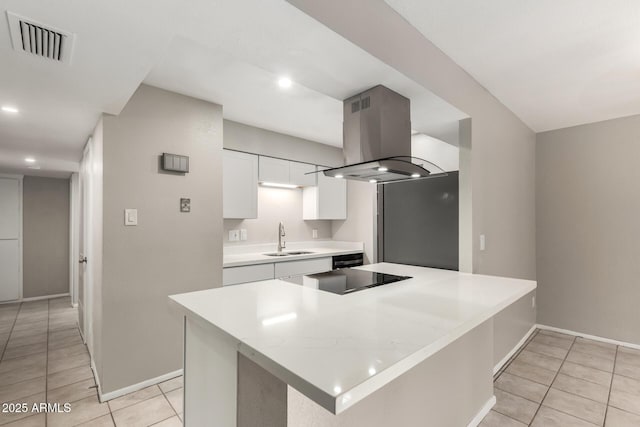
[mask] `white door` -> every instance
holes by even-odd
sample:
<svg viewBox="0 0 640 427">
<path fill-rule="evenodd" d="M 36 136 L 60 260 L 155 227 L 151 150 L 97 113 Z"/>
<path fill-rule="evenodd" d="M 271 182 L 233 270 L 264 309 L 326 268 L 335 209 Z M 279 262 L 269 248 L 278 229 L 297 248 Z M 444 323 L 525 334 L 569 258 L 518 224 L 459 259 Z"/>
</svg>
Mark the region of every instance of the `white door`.
<svg viewBox="0 0 640 427">
<path fill-rule="evenodd" d="M 8 301 L 20 299 L 21 283 L 21 259 L 20 255 L 21 249 L 21 181 L 17 178 L 0 177 L 0 301 Z"/>
<path fill-rule="evenodd" d="M 84 339 L 91 351 L 93 350 L 92 331 L 92 319 L 91 315 L 92 301 L 91 263 L 92 212 L 91 209 L 92 183 L 92 178 L 91 169 L 93 152 L 92 147 L 93 141 L 90 139 L 85 148 L 80 170 L 80 241 L 79 249 L 80 255 L 79 282 L 78 297 L 79 321 Z"/>
</svg>

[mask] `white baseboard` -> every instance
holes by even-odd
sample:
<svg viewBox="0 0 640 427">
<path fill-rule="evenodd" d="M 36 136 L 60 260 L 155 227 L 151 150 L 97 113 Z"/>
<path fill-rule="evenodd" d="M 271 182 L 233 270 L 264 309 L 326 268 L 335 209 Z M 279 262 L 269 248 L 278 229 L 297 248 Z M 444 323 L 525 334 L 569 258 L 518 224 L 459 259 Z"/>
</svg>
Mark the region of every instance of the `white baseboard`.
<svg viewBox="0 0 640 427">
<path fill-rule="evenodd" d="M 67 291 L 67 293 L 58 294 L 43 296 L 24 298 L 20 301 L 25 302 L 26 302 L 42 300 L 51 299 L 67 296 L 71 295 Z"/>
<path fill-rule="evenodd" d="M 482 408 L 471 421 L 467 427 L 475 427 L 479 425 L 486 416 L 491 410 L 496 403 L 496 397 L 492 396 L 485 404 Z"/>
<path fill-rule="evenodd" d="M 97 367 L 95 366 L 95 362 L 93 357 L 90 352 L 90 366 L 93 372 L 94 378 L 97 386 L 98 396 L 101 403 L 105 402 L 102 398 L 100 379 L 98 375 Z"/>
<path fill-rule="evenodd" d="M 548 326 L 547 325 L 537 324 L 536 327 L 543 330 L 547 330 L 565 334 L 575 336 L 577 336 L 597 341 L 636 349 L 640 349 L 640 344 L 636 344 L 617 340 L 592 335 L 574 331 L 565 329 Z"/>
<path fill-rule="evenodd" d="M 508 354 L 494 366 L 493 373 L 495 375 L 511 358 L 522 346 L 536 329 L 539 325 L 534 324 L 530 329 Z"/>
<path fill-rule="evenodd" d="M 106 393 L 102 393 L 99 386 L 99 396 L 101 402 L 105 402 L 142 389 L 174 378 L 183 375 L 183 368 L 154 378 L 152 378 L 144 381 L 133 385 L 129 386 L 110 392 Z"/>
<path fill-rule="evenodd" d="M 42 300 L 57 298 L 71 295 L 68 293 L 61 293 L 63 294 L 58 294 L 42 296 L 25 298 L 21 298 L 16 300 L 0 302 L 0 305 L 5 304 L 13 304 L 23 302 L 28 302 Z"/>
</svg>

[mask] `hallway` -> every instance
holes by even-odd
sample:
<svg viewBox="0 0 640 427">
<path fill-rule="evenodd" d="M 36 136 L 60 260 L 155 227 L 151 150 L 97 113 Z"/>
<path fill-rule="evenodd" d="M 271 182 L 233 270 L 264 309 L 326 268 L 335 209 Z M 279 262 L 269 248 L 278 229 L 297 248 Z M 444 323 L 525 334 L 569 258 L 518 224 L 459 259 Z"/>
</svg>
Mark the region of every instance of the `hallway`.
<svg viewBox="0 0 640 427">
<path fill-rule="evenodd" d="M 28 404 L 27 412 L 8 411 L 0 413 L 0 425 L 13 427 L 100 426 L 179 426 L 183 424 L 177 414 L 182 414 L 182 377 L 177 378 L 104 403 L 99 402 L 88 351 L 82 340 L 77 323 L 77 309 L 71 307 L 69 297 L 14 304 L 0 305 L 0 402 Z M 62 412 L 64 403 L 71 403 L 71 413 L 32 413 L 32 404 L 44 402 L 59 403 Z"/>
</svg>

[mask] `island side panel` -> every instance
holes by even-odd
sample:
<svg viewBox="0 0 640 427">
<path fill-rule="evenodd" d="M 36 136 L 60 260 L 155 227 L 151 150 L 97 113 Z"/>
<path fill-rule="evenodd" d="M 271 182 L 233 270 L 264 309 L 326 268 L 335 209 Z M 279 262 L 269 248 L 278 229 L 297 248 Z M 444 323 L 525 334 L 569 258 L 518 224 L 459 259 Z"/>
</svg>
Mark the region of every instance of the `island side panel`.
<svg viewBox="0 0 640 427">
<path fill-rule="evenodd" d="M 490 320 L 478 326 L 423 362 L 339 415 L 332 414 L 291 387 L 288 388 L 288 426 L 329 427 L 387 427 L 391 426 L 414 427 L 434 426 L 443 427 L 463 427 L 481 419 L 478 414 L 487 412 L 495 401 L 493 395 L 493 324 Z"/>
<path fill-rule="evenodd" d="M 238 352 L 238 422 L 237 427 L 282 427 L 287 425 L 287 384 L 276 377 L 243 355 Z"/>
<path fill-rule="evenodd" d="M 237 419 L 237 402 L 238 370 L 237 341 L 222 333 L 214 327 L 205 325 L 192 318 L 186 317 L 185 322 L 184 415 L 184 427 L 198 427 L 215 426 L 236 427 Z"/>
<path fill-rule="evenodd" d="M 504 309 L 493 317 L 494 327 L 494 371 L 497 372 L 507 361 L 517 347 L 522 344 L 521 341 L 529 334 L 536 323 L 536 308 L 534 302 L 536 291 L 533 291 Z"/>
</svg>

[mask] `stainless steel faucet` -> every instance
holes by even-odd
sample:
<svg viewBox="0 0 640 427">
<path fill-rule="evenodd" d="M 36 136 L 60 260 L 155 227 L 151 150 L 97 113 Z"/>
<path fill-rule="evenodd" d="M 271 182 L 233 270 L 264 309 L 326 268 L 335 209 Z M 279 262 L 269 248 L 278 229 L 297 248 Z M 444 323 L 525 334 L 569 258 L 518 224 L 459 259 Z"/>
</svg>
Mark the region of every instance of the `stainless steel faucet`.
<svg viewBox="0 0 640 427">
<path fill-rule="evenodd" d="M 286 248 L 286 242 L 283 242 L 282 237 L 286 236 L 285 230 L 283 222 L 279 222 L 278 231 L 278 241 L 277 252 L 282 252 L 283 248 Z"/>
</svg>

